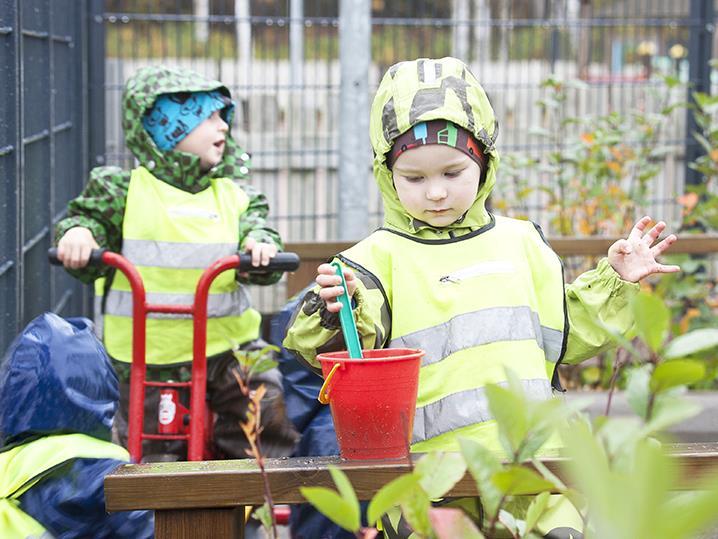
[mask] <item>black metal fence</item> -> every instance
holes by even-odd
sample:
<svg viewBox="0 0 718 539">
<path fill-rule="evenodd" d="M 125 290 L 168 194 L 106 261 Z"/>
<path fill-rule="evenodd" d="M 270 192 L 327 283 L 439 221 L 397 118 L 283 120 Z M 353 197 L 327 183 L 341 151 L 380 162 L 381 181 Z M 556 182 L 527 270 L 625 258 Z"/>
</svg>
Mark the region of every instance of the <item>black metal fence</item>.
<svg viewBox="0 0 718 539">
<path fill-rule="evenodd" d="M 0 190 L 0 351 L 4 350 L 18 330 L 34 316 L 48 309 L 72 316 L 86 312 L 87 293 L 62 270 L 49 268 L 46 251 L 50 247 L 54 225 L 63 214 L 68 200 L 79 192 L 87 176 L 88 168 L 87 94 L 88 2 L 75 0 L 0 0 Z M 94 141 L 102 147 L 103 133 L 93 133 Z"/>
</svg>

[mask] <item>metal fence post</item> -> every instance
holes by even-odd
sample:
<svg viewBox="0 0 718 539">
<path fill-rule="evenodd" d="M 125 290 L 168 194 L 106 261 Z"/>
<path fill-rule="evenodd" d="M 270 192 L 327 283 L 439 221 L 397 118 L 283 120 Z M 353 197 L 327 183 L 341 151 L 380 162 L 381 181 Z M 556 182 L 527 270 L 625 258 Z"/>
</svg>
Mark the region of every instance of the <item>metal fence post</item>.
<svg viewBox="0 0 718 539">
<path fill-rule="evenodd" d="M 292 91 L 299 91 L 303 85 L 304 42 L 304 24 L 303 20 L 304 14 L 304 0 L 290 0 L 290 34 L 289 38 L 290 42 L 290 84 L 293 86 Z"/>
<path fill-rule="evenodd" d="M 341 71 L 340 96 L 339 159 L 339 217 L 339 240 L 357 240 L 368 233 L 368 175 L 370 159 L 370 153 L 368 141 L 369 123 L 369 95 L 368 80 L 370 60 L 371 20 L 371 0 L 341 0 L 339 15 L 339 39 Z"/>
<path fill-rule="evenodd" d="M 88 23 L 88 51 L 84 58 L 86 64 L 87 90 L 88 94 L 86 101 L 88 107 L 85 124 L 89 148 L 89 168 L 105 164 L 105 35 L 103 14 L 104 14 L 104 0 L 90 0 Z"/>
<path fill-rule="evenodd" d="M 693 92 L 710 93 L 710 61 L 713 48 L 713 36 L 715 27 L 713 2 L 705 0 L 691 0 L 690 7 L 690 16 L 692 31 L 689 32 L 689 45 L 688 50 L 689 72 L 688 103 L 694 103 Z M 695 139 L 693 134 L 699 129 L 693 115 L 693 110 L 687 109 L 685 160 L 685 177 L 686 185 L 696 185 L 701 183 L 702 175 L 698 172 L 688 166 L 705 151 Z"/>
</svg>

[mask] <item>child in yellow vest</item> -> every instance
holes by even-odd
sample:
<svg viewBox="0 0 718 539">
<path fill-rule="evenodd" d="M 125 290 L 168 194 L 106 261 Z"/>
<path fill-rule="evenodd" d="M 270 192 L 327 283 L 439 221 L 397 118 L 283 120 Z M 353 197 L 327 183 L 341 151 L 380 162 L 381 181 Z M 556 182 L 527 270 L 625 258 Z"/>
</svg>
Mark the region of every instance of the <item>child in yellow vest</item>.
<svg viewBox="0 0 718 539">
<path fill-rule="evenodd" d="M 254 266 L 265 266 L 282 247 L 278 233 L 266 225 L 267 199 L 249 184 L 237 182 L 248 178 L 250 156 L 235 143 L 229 131 L 234 107 L 227 87 L 188 70 L 154 66 L 141 69 L 127 81 L 123 97 L 123 126 L 127 145 L 140 165 L 128 172 L 112 166 L 95 168 L 83 193 L 69 204 L 68 217 L 57 224 L 58 256 L 70 272 L 85 282 L 107 276 L 102 297 L 103 339 L 120 378 L 122 395 L 117 424 L 121 441 L 125 442 L 131 354 L 131 295 L 128 281 L 121 273 L 87 266 L 90 250 L 99 246 L 121 253 L 140 270 L 150 303 L 191 304 L 198 277 L 213 261 L 241 250 L 251 253 Z M 229 350 L 234 342 L 246 349 L 262 348 L 259 313 L 252 308 L 245 284 L 274 284 L 281 276 L 278 272 L 236 276 L 227 271 L 216 279 L 209 293 L 207 336 L 207 390 L 211 409 L 218 414 L 214 429 L 215 443 L 219 456 L 243 459 L 248 444 L 239 424 L 245 417 L 247 402 L 241 394 L 233 374 L 238 363 Z M 190 377 L 192 353 L 192 319 L 188 316 L 150 314 L 147 323 L 147 349 L 148 379 L 185 381 Z M 263 446 L 270 457 L 290 455 L 298 434 L 285 416 L 280 373 L 275 368 L 254 378 L 255 384 L 264 383 L 268 389 L 262 416 L 265 427 Z M 186 455 L 183 443 L 144 441 L 144 453 Z M 146 429 L 151 432 L 157 422 L 158 394 L 148 387 L 146 402 Z"/>
<path fill-rule="evenodd" d="M 497 179 L 499 155 L 495 145 L 499 128 L 484 90 L 465 64 L 453 58 L 401 62 L 389 68 L 379 87 L 371 109 L 370 136 L 374 152 L 374 174 L 384 202 L 384 226 L 337 257 L 342 263 L 363 348 L 420 348 L 426 351 L 421 370 L 412 439 L 412 451 L 458 450 L 457 438 L 469 437 L 493 448 L 499 448 L 495 422 L 489 413 L 484 386 L 506 383 L 505 366 L 517 373 L 529 398 L 547 400 L 560 385 L 556 370 L 559 363 L 578 363 L 611 346 L 610 336 L 596 329 L 594 319 L 625 332 L 633 325 L 627 304 L 639 289 L 637 282 L 650 274 L 679 271 L 679 267 L 662 265 L 655 260 L 677 239 L 673 234 L 654 244 L 666 226 L 662 221 L 649 229 L 649 217 L 639 219 L 627 238 L 614 243 L 596 269 L 582 275 L 572 285 L 564 285 L 561 261 L 548 245 L 537 224 L 495 216 L 484 205 Z M 298 307 L 283 344 L 309 367 L 320 373 L 316 353 L 345 349 L 338 316 L 341 285 L 331 265 L 319 266 L 315 287 Z M 573 527 L 574 538 L 582 523 L 576 512 L 541 524 L 548 538 L 554 528 Z"/>
</svg>

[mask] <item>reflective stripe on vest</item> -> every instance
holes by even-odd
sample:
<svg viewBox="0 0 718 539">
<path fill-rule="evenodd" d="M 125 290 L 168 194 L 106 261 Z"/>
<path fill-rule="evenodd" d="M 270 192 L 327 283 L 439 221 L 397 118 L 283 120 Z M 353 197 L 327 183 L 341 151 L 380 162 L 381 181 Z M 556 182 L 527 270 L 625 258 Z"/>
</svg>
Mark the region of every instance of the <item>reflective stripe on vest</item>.
<svg viewBox="0 0 718 539">
<path fill-rule="evenodd" d="M 163 267 L 177 269 L 197 269 L 204 270 L 219 258 L 235 254 L 238 247 L 236 243 L 220 243 L 203 245 L 200 251 L 195 243 L 164 242 L 160 241 L 124 239 L 122 249 L 123 255 L 137 265 L 144 266 Z"/>
<path fill-rule="evenodd" d="M 69 460 L 77 458 L 109 458 L 129 462 L 129 454 L 125 449 L 117 445 L 82 434 L 49 436 L 0 452 L 0 527 L 3 539 L 52 537 L 42 525 L 20 508 L 18 500 L 21 495 L 31 488 L 48 473 Z"/>
<path fill-rule="evenodd" d="M 538 315 L 527 307 L 495 307 L 456 316 L 444 324 L 393 339 L 389 346 L 393 348 L 420 348 L 426 352 L 421 365 L 428 365 L 442 360 L 460 350 L 499 341 L 524 340 L 535 340 L 540 348 L 544 351 L 547 360 L 554 363 L 558 360 L 562 346 L 563 336 L 561 331 L 541 325 Z"/>
<path fill-rule="evenodd" d="M 193 304 L 196 285 L 203 271 L 217 259 L 237 253 L 239 239 L 239 218 L 247 209 L 249 200 L 246 194 L 228 178 L 213 179 L 209 188 L 194 194 L 183 191 L 155 178 L 143 166 L 132 171 L 123 222 L 123 255 L 136 266 L 144 282 L 148 302 L 154 304 L 189 305 Z M 207 341 L 206 352 L 208 356 L 226 351 L 235 343 L 255 339 L 259 333 L 260 315 L 251 308 L 248 291 L 237 284 L 234 269 L 221 274 L 212 282 L 208 302 Z M 192 322 L 189 315 L 148 313 L 145 361 L 150 364 L 169 364 L 190 361 L 192 357 Z M 131 361 L 132 311 L 131 289 L 125 276 L 117 271 L 105 301 L 105 322 L 104 341 L 111 356 L 122 361 Z"/>
<path fill-rule="evenodd" d="M 494 224 L 467 236 L 446 241 L 416 241 L 404 235 L 381 229 L 342 254 L 349 264 L 355 263 L 373 274 L 382 285 L 392 313 L 390 347 L 418 347 L 426 351 L 421 370 L 412 443 L 423 442 L 421 449 L 442 449 L 452 445 L 452 431 L 491 421 L 484 395 L 486 384 L 503 384 L 506 380 L 505 368 L 511 368 L 522 381 L 529 398 L 544 399 L 551 397 L 551 377 L 563 350 L 565 321 L 563 276 L 560 259 L 545 243 L 532 223 L 498 217 Z"/>
<path fill-rule="evenodd" d="M 236 290 L 223 294 L 211 294 L 208 298 L 208 317 L 216 317 L 239 316 L 249 308 L 251 301 L 245 288 L 237 288 Z M 108 295 L 106 303 L 106 310 L 114 315 L 131 317 L 133 301 L 131 292 L 112 290 Z M 194 294 L 146 293 L 146 302 L 153 304 L 190 305 L 194 302 Z M 154 313 L 148 313 L 147 317 L 157 319 L 170 319 L 191 318 L 190 314 Z"/>
<path fill-rule="evenodd" d="M 413 430 L 412 443 L 424 441 L 472 424 L 489 421 L 495 419 L 490 411 L 485 387 L 479 387 L 452 394 L 440 400 L 422 407 L 417 407 Z M 545 379 L 521 380 L 527 400 L 542 401 L 552 397 L 552 389 L 549 381 Z M 504 387 L 509 386 L 505 381 L 495 384 Z"/>
</svg>

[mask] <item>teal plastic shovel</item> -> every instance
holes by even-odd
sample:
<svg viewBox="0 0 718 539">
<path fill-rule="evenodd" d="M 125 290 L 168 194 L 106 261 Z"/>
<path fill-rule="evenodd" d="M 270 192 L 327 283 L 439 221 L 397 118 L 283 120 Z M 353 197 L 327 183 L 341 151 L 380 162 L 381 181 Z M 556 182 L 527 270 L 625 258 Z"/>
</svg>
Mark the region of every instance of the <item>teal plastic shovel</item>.
<svg viewBox="0 0 718 539">
<path fill-rule="evenodd" d="M 335 268 L 335 272 L 341 279 L 341 285 L 344 291 L 337 299 L 342 305 L 339 315 L 342 331 L 350 358 L 355 358 L 360 359 L 363 357 L 361 351 L 361 345 L 355 323 L 351 305 L 351 301 L 349 297 L 341 263 L 334 260 L 331 264 Z"/>
</svg>

